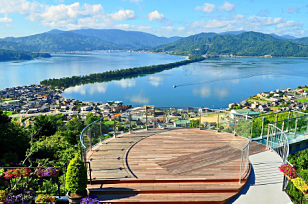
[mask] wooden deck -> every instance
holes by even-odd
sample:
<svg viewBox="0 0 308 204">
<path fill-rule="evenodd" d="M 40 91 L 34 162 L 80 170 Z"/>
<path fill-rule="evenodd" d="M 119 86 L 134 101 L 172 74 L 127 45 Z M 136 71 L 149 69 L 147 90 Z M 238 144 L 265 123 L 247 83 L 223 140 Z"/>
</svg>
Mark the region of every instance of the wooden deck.
<svg viewBox="0 0 308 204">
<path fill-rule="evenodd" d="M 134 134 L 127 134 L 111 140 L 97 146 L 88 156 L 91 162 L 92 174 L 94 179 L 91 185 L 88 186 L 93 194 L 97 194 L 101 202 L 114 203 L 201 203 L 223 203 L 237 194 L 244 184 L 247 178 L 243 178 L 244 183 L 239 184 L 239 171 L 241 150 L 247 143 L 247 139 L 226 133 L 218 133 L 214 131 L 201 130 L 197 129 L 173 129 L 165 130 L 156 129 L 148 131 L 138 132 Z M 251 154 L 259 153 L 265 150 L 265 146 L 252 142 L 250 149 Z"/>
</svg>

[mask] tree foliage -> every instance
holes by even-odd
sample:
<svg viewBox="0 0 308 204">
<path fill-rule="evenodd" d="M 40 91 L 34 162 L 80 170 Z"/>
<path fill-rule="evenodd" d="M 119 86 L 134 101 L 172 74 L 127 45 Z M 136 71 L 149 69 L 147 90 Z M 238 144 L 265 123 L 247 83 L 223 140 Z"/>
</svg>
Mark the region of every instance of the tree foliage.
<svg viewBox="0 0 308 204">
<path fill-rule="evenodd" d="M 19 60 L 31 60 L 37 58 L 46 58 L 51 57 L 51 55 L 46 53 L 35 53 L 19 51 L 6 50 L 0 49 L 0 61 L 4 61 Z"/>
<path fill-rule="evenodd" d="M 17 124 L 11 121 L 12 120 L 1 111 L 0 112 L 0 140 L 1 138 L 0 147 L 1 151 L 0 152 L 0 166 L 18 166 L 20 162 L 24 158 L 27 148 L 29 148 L 30 136 L 29 132 L 24 129 Z"/>
</svg>

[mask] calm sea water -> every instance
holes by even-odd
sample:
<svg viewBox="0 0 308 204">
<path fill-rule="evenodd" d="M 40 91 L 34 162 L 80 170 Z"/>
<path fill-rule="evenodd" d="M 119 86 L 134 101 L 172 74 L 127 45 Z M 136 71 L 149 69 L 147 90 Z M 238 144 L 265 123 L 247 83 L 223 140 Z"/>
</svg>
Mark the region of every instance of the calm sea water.
<svg viewBox="0 0 308 204">
<path fill-rule="evenodd" d="M 193 106 L 198 107 L 225 108 L 229 103 L 241 101 L 260 92 L 268 91 L 290 87 L 294 88 L 300 85 L 308 85 L 308 59 L 270 58 L 224 58 L 222 59 L 211 59 L 154 74 L 136 78 L 118 80 L 105 83 L 88 84 L 67 89 L 63 94 L 66 97 L 87 101 L 99 101 L 120 100 L 127 104 L 131 104 L 136 106 L 145 104 L 154 105 L 161 107 L 182 107 Z M 155 64 L 159 64 L 182 60 L 184 57 L 170 56 L 161 54 L 131 53 L 91 53 L 89 54 L 66 54 L 58 55 L 50 59 L 45 59 L 18 63 L 8 62 L 0 63 L 0 88 L 10 87 L 18 85 L 37 83 L 43 79 L 48 78 L 55 78 L 101 72 L 106 70 L 127 68 Z M 172 87 L 177 84 L 177 88 Z"/>
<path fill-rule="evenodd" d="M 109 70 L 121 69 L 134 67 L 173 62 L 184 59 L 184 57 L 161 54 L 139 53 L 116 52 L 110 53 L 98 53 L 62 54 L 53 55 L 53 57 L 48 59 L 43 59 L 28 61 L 4 62 L 0 62 L 0 89 L 22 85 L 37 84 L 44 79 L 57 78 L 103 72 Z"/>
</svg>

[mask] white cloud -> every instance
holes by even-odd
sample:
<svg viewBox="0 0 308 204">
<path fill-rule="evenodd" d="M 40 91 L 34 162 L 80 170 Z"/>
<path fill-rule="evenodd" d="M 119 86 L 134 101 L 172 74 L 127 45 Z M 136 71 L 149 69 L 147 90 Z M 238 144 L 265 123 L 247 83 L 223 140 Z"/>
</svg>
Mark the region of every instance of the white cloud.
<svg viewBox="0 0 308 204">
<path fill-rule="evenodd" d="M 121 29 L 129 29 L 131 26 L 128 24 L 119 24 L 115 26 L 116 28 Z"/>
<path fill-rule="evenodd" d="M 81 4 L 78 2 L 70 4 L 51 5 L 40 3 L 36 1 L 22 0 L 16 0 L 4 1 L 0 0 L 0 13 L 7 15 L 11 13 L 18 13 L 25 16 L 27 18 L 32 21 L 38 22 L 45 26 L 56 28 L 72 29 L 87 28 L 92 27 L 98 28 L 115 27 L 114 22 L 124 20 L 135 18 L 135 12 L 132 10 L 126 10 L 122 9 L 114 13 L 108 13 L 104 12 L 102 4 Z"/>
<path fill-rule="evenodd" d="M 167 26 L 163 26 L 165 27 L 160 27 L 165 30 L 174 32 L 181 31 L 185 30 L 185 27 L 179 27 Z"/>
<path fill-rule="evenodd" d="M 126 20 L 130 19 L 135 18 L 135 12 L 132 10 L 119 10 L 118 12 L 111 14 L 110 15 L 113 20 L 117 21 Z"/>
<path fill-rule="evenodd" d="M 291 14 L 291 13 L 295 13 L 296 11 L 296 13 L 300 11 L 300 8 L 298 7 L 289 7 L 287 10 L 287 12 Z"/>
<path fill-rule="evenodd" d="M 228 2 L 226 2 L 221 6 L 219 8 L 220 10 L 231 11 L 233 10 L 235 6 L 232 4 Z"/>
<path fill-rule="evenodd" d="M 0 18 L 0 23 L 10 23 L 14 21 L 10 18 L 6 17 L 2 18 Z"/>
<path fill-rule="evenodd" d="M 246 16 L 239 14 L 231 15 L 227 17 L 215 18 L 208 20 L 200 21 L 196 21 L 190 24 L 188 29 L 185 29 L 186 33 L 190 35 L 202 32 L 220 32 L 240 30 L 253 31 L 267 33 L 275 33 L 281 35 L 287 34 L 297 36 L 303 36 L 301 32 L 303 28 L 303 24 L 299 22 L 293 21 L 288 21 L 287 18 L 277 17 L 267 17 L 254 15 L 252 16 Z"/>
<path fill-rule="evenodd" d="M 161 13 L 160 13 L 156 10 L 148 14 L 148 17 L 150 21 L 160 20 L 164 19 L 164 15 Z"/>
<path fill-rule="evenodd" d="M 210 13 L 213 12 L 213 11 L 215 7 L 215 5 L 214 4 L 206 3 L 202 6 L 198 6 L 194 9 L 196 10 L 200 10 L 206 13 Z"/>
<path fill-rule="evenodd" d="M 211 19 L 213 20 L 205 21 L 197 21 L 192 24 L 192 27 L 196 27 L 209 28 L 220 28 L 227 27 L 235 23 L 237 21 L 233 20 L 227 20 Z"/>
<path fill-rule="evenodd" d="M 277 24 L 277 28 L 283 28 L 289 26 L 291 26 L 300 25 L 298 24 L 293 21 L 287 21 L 282 23 Z"/>
</svg>

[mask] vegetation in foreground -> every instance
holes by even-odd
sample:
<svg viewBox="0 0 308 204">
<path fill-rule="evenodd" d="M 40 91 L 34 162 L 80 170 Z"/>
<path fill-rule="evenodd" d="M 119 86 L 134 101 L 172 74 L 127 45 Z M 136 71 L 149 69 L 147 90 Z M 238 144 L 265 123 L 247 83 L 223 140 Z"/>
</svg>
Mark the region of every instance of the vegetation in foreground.
<svg viewBox="0 0 308 204">
<path fill-rule="evenodd" d="M 289 155 L 289 161 L 295 168 L 297 172 L 301 177 L 307 181 L 308 181 L 308 149 Z M 293 200 L 293 203 L 299 204 L 301 200 L 301 197 L 304 196 L 302 199 L 302 203 L 304 204 L 308 204 L 308 200 L 306 200 L 304 194 L 303 196 L 302 192 L 297 189 L 292 182 L 289 182 L 286 193 L 287 192 L 290 195 Z"/>
<path fill-rule="evenodd" d="M 61 168 L 65 167 L 74 156 L 80 152 L 79 137 L 81 130 L 87 125 L 98 119 L 98 118 L 89 113 L 84 121 L 82 119 L 76 116 L 67 118 L 63 115 L 39 115 L 33 120 L 28 128 L 25 128 L 15 121 L 11 120 L 7 115 L 0 111 L 0 133 L 1 137 L 0 150 L 0 167 L 27 167 L 35 168 L 44 167 Z M 38 184 L 43 193 L 48 190 L 53 193 L 57 193 L 57 186 L 56 182 L 47 179 Z M 113 126 L 104 121 L 102 125 L 102 130 L 104 134 L 108 132 L 108 129 Z M 65 175 L 62 173 L 58 175 L 60 183 L 63 184 L 64 179 Z M 0 190 L 5 190 L 5 185 L 1 185 L 1 168 L 0 169 Z M 63 195 L 66 191 L 63 185 L 61 185 L 61 194 Z M 25 183 L 21 182 L 15 188 L 25 185 Z M 34 183 L 41 182 L 34 176 L 35 178 Z M 44 173 L 50 174 L 49 171 Z M 14 181 L 18 182 L 18 178 Z"/>
</svg>

